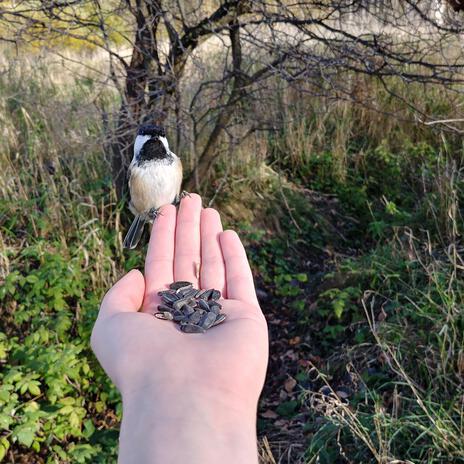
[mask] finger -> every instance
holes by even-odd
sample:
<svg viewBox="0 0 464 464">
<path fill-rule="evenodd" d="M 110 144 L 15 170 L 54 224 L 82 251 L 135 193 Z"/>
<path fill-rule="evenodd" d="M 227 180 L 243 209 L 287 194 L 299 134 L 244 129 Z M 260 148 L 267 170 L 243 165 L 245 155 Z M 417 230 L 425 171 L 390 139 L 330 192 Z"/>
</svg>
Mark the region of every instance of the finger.
<svg viewBox="0 0 464 464">
<path fill-rule="evenodd" d="M 201 288 L 214 288 L 220 290 L 224 298 L 226 298 L 225 287 L 225 267 L 218 235 L 223 231 L 220 215 L 217 211 L 211 208 L 202 209 L 200 227 L 201 245 L 201 265 L 200 280 Z"/>
<path fill-rule="evenodd" d="M 220 243 L 225 265 L 227 298 L 239 300 L 259 307 L 254 286 L 253 278 L 246 254 L 245 250 L 236 232 L 230 230 L 220 233 Z"/>
<path fill-rule="evenodd" d="M 152 229 L 145 262 L 145 271 L 146 289 L 145 294 L 144 311 L 148 309 L 159 301 L 157 293 L 160 289 L 165 288 L 173 281 L 173 270 L 176 220 L 176 208 L 172 205 L 166 205 L 160 210 L 160 214 L 155 220 Z"/>
<path fill-rule="evenodd" d="M 160 214 L 155 220 L 152 229 L 148 248 L 145 263 L 145 275 L 147 288 L 147 292 L 168 286 L 173 280 L 173 271 L 174 251 L 176 218 L 176 208 L 172 205 L 166 205 L 160 210 Z"/>
<path fill-rule="evenodd" d="M 182 199 L 177 217 L 175 243 L 174 268 L 174 281 L 185 280 L 191 282 L 198 287 L 198 272 L 200 264 L 200 231 L 201 197 L 196 194 L 192 194 Z"/>
<path fill-rule="evenodd" d="M 100 309 L 99 318 L 105 318 L 118 313 L 129 312 L 137 312 L 140 308 L 143 301 L 145 290 L 145 282 L 143 274 L 138 270 L 134 269 L 122 277 L 106 294 L 103 299 Z"/>
</svg>

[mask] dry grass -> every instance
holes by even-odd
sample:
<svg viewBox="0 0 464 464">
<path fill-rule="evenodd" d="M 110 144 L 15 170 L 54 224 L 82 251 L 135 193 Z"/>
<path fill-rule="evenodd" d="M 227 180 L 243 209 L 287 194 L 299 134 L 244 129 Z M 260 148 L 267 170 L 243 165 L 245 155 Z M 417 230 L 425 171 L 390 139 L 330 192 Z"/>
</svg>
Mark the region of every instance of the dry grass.
<svg viewBox="0 0 464 464">
<path fill-rule="evenodd" d="M 373 148 L 384 147 L 377 157 L 387 156 L 425 141 L 440 154 L 431 164 L 421 153 L 421 162 L 411 161 L 410 167 L 425 166 L 429 171 L 418 172 L 414 180 L 423 201 L 428 230 L 416 238 L 411 228 L 421 229 L 418 224 L 392 229 L 392 247 L 386 264 L 375 269 L 378 274 L 375 291 L 364 295 L 361 304 L 373 337 L 372 346 L 381 352 L 395 378 L 390 409 L 375 389 L 367 389 L 364 403 L 358 409 L 332 398 L 322 414 L 340 429 L 337 446 L 355 462 L 395 463 L 412 461 L 402 460 L 405 438 L 399 447 L 395 437 L 412 426 L 417 434 L 417 456 L 421 446 L 427 446 L 433 456 L 429 462 L 457 462 L 464 453 L 462 427 L 462 376 L 464 371 L 462 329 L 462 272 L 464 268 L 461 234 L 462 221 L 460 200 L 463 178 L 458 138 L 445 132 L 440 139 L 434 129 L 414 122 L 410 112 L 375 82 L 352 78 L 350 95 L 354 100 L 368 99 L 368 105 L 360 106 L 346 100 L 313 96 L 311 87 L 302 95 L 289 88 L 281 89 L 274 102 L 265 98 L 266 110 L 276 123 L 272 132 L 252 132 L 245 140 L 240 137 L 241 131 L 249 128 L 252 121 L 242 120 L 225 139 L 205 193 L 205 203 L 218 206 L 228 222 L 251 224 L 277 236 L 281 230 L 280 218 L 298 228 L 303 225 L 283 190 L 297 193 L 326 175 L 333 182 L 324 190 L 351 184 L 353 173 L 364 173 L 371 164 Z M 90 275 L 93 288 L 102 293 L 125 268 L 135 264 L 122 251 L 123 224 L 109 173 L 109 163 L 103 149 L 105 130 L 103 114 L 112 115 L 119 101 L 114 90 L 98 73 L 78 75 L 79 59 L 65 68 L 48 57 L 43 61 L 33 58 L 2 63 L 0 79 L 0 131 L 2 142 L 0 153 L 0 277 L 3 281 L 16 267 L 22 253 L 34 246 L 70 258 L 79 256 L 83 263 L 82 271 Z M 404 87 L 392 82 L 390 86 L 428 114 L 453 115 L 459 97 L 435 88 L 425 95 L 419 87 Z M 262 464 L 294 463 L 302 449 L 293 450 L 290 442 L 282 444 L 280 453 L 265 438 L 261 441 L 260 454 Z M 377 312 L 386 300 L 396 300 L 408 309 L 407 317 L 378 325 Z M 186 135 L 179 149 L 186 165 L 192 167 L 201 144 L 194 148 Z M 398 279 L 395 264 L 415 262 L 420 271 L 409 270 Z M 414 342 L 420 347 L 427 375 L 416 372 L 414 364 L 420 357 L 413 349 Z M 431 322 L 435 339 L 416 337 L 415 327 L 427 327 Z M 322 154 L 330 155 L 330 165 L 322 166 L 319 177 L 315 179 L 315 166 Z M 380 261 L 380 251 L 372 248 L 369 263 Z M 86 57 L 93 68 L 98 55 Z M 308 462 L 319 462 L 316 453 L 308 458 Z M 310 244 L 302 232 L 298 240 Z"/>
</svg>

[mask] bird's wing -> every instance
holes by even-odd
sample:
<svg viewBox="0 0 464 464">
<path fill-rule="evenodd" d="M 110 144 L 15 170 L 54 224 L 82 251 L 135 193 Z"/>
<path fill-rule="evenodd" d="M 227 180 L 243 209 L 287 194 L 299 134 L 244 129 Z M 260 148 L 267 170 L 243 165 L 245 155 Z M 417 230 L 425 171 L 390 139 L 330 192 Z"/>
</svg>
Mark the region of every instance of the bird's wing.
<svg viewBox="0 0 464 464">
<path fill-rule="evenodd" d="M 132 164 L 131 164 L 128 169 L 126 174 L 126 178 L 128 186 L 128 190 L 131 197 L 133 197 L 132 196 L 131 189 L 131 180 Z M 137 211 L 132 203 L 132 198 L 131 199 L 129 202 L 129 210 L 135 215 L 139 214 L 138 213 L 138 211 Z"/>
</svg>

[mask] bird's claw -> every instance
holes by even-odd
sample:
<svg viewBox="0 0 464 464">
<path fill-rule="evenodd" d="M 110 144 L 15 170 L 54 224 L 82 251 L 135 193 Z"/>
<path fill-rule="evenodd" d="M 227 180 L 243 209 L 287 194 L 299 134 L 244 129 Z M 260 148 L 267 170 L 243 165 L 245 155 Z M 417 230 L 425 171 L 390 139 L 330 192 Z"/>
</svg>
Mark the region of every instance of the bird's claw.
<svg viewBox="0 0 464 464">
<path fill-rule="evenodd" d="M 176 196 L 176 198 L 173 203 L 173 205 L 177 207 L 180 203 L 182 199 L 188 196 L 189 197 L 191 196 L 189 192 L 183 190 L 180 194 Z"/>
<path fill-rule="evenodd" d="M 160 213 L 158 208 L 151 208 L 146 214 L 149 221 L 152 222 L 160 215 Z"/>
</svg>

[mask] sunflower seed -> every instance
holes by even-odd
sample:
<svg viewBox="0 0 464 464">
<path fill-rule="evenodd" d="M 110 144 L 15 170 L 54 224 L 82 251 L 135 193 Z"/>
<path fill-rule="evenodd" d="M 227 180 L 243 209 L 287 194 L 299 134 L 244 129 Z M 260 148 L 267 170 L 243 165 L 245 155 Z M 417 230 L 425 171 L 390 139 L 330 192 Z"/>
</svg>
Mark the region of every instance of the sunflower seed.
<svg viewBox="0 0 464 464">
<path fill-rule="evenodd" d="M 218 290 L 213 289 L 211 293 L 210 299 L 215 300 L 219 300 L 221 297 L 221 292 Z"/>
<path fill-rule="evenodd" d="M 213 326 L 220 324 L 226 319 L 226 315 L 221 313 L 222 306 L 218 301 L 221 297 L 221 291 L 214 289 L 205 289 L 201 290 L 194 288 L 192 283 L 185 281 L 178 281 L 171 284 L 168 290 L 163 290 L 158 293 L 162 300 L 162 304 L 158 305 L 158 312 L 154 314 L 157 318 L 165 320 L 171 320 L 179 324 L 182 331 L 188 333 L 202 333 Z"/>
<path fill-rule="evenodd" d="M 213 291 L 214 291 L 213 289 L 209 289 L 207 290 L 202 294 L 200 298 L 204 299 L 205 300 L 209 300 L 211 296 Z"/>
<path fill-rule="evenodd" d="M 211 325 L 214 326 L 218 325 L 225 321 L 226 317 L 227 317 L 226 314 L 217 314 L 215 322 Z"/>
<path fill-rule="evenodd" d="M 189 316 L 195 312 L 194 308 L 191 305 L 185 304 L 182 308 L 183 313 L 187 316 Z"/>
<path fill-rule="evenodd" d="M 203 298 L 205 297 L 203 295 L 207 292 L 209 291 L 207 290 L 198 290 L 195 296 L 196 299 Z"/>
<path fill-rule="evenodd" d="M 162 291 L 164 292 L 159 292 L 158 294 L 162 299 L 165 303 L 173 303 L 179 299 L 179 297 L 174 293 L 169 293 L 166 291 Z"/>
<path fill-rule="evenodd" d="M 163 297 L 165 295 L 172 295 L 173 293 L 172 291 L 168 290 L 163 290 L 158 292 L 158 296 Z"/>
<path fill-rule="evenodd" d="M 214 304 L 210 303 L 209 306 L 211 312 L 217 315 L 220 313 L 221 307 L 220 305 L 216 304 Z"/>
<path fill-rule="evenodd" d="M 186 320 L 188 318 L 180 311 L 176 310 L 171 313 L 173 317 L 174 322 L 181 322 Z"/>
<path fill-rule="evenodd" d="M 177 310 L 179 310 L 185 305 L 190 303 L 191 299 L 189 298 L 183 298 L 179 300 L 178 300 L 173 303 L 173 308 Z"/>
<path fill-rule="evenodd" d="M 200 311 L 197 310 L 189 316 L 188 320 L 190 323 L 197 324 L 202 319 L 202 315 Z"/>
<path fill-rule="evenodd" d="M 166 311 L 171 312 L 172 310 L 172 308 L 170 306 L 162 304 L 160 304 L 157 309 L 160 311 Z"/>
<path fill-rule="evenodd" d="M 184 293 L 189 290 L 193 289 L 192 285 L 188 285 L 180 288 L 176 290 L 176 294 L 180 295 L 181 297 L 185 297 L 185 295 Z"/>
<path fill-rule="evenodd" d="M 158 312 L 154 314 L 155 317 L 162 320 L 173 320 L 173 315 L 169 312 L 166 311 L 162 312 Z"/>
<path fill-rule="evenodd" d="M 191 298 L 195 296 L 197 292 L 197 290 L 193 288 L 189 288 L 187 289 L 182 291 L 182 297 L 185 298 Z"/>
<path fill-rule="evenodd" d="M 178 301 L 179 297 L 175 295 L 170 295 L 172 296 L 166 296 L 162 297 L 162 298 L 166 304 L 170 304 L 171 305 L 177 301 Z"/>
<path fill-rule="evenodd" d="M 172 290 L 176 290 L 180 289 L 184 287 L 191 287 L 194 285 L 190 282 L 186 281 L 178 281 L 171 284 L 170 284 L 169 288 Z"/>
<path fill-rule="evenodd" d="M 196 324 L 186 323 L 180 325 L 180 330 L 185 333 L 205 333 L 206 330 L 202 327 Z"/>
<path fill-rule="evenodd" d="M 209 312 L 204 315 L 200 321 L 199 324 L 201 326 L 205 329 L 209 329 L 215 323 L 216 319 L 216 314 Z"/>
<path fill-rule="evenodd" d="M 198 306 L 205 311 L 209 312 L 210 310 L 210 308 L 208 304 L 205 300 L 200 299 L 199 301 L 198 299 Z"/>
</svg>

